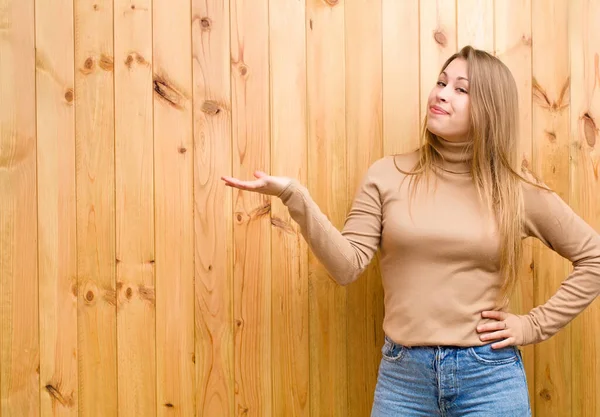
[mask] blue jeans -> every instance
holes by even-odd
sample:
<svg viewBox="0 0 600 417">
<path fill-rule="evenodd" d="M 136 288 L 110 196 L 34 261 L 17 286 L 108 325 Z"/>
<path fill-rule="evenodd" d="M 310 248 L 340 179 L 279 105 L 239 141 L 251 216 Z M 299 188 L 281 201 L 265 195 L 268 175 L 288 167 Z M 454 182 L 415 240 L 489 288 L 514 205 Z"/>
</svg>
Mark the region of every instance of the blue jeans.
<svg viewBox="0 0 600 417">
<path fill-rule="evenodd" d="M 527 383 L 520 350 L 514 346 L 493 350 L 490 343 L 483 346 L 469 347 L 436 346 L 406 347 L 393 342 L 386 336 L 382 352 L 383 356 L 380 364 L 371 417 L 424 416 L 430 417 L 435 416 L 447 417 L 464 416 L 491 417 L 495 416 L 510 417 L 530 417 L 531 413 Z"/>
</svg>

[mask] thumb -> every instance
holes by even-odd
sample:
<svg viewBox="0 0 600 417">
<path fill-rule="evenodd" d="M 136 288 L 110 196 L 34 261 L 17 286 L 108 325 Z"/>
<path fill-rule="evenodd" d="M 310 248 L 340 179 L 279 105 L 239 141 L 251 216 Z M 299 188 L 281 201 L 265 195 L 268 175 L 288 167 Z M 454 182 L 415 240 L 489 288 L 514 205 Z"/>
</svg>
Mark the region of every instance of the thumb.
<svg viewBox="0 0 600 417">
<path fill-rule="evenodd" d="M 254 176 L 257 178 L 264 178 L 262 177 L 268 176 L 268 174 L 262 171 L 257 170 L 257 171 L 254 172 Z"/>
</svg>

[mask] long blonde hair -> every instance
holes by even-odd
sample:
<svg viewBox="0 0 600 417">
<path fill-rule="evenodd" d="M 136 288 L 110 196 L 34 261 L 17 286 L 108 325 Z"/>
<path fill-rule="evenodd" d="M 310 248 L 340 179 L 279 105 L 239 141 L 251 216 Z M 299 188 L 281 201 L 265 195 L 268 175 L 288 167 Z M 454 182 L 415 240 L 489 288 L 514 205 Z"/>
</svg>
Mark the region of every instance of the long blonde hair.
<svg viewBox="0 0 600 417">
<path fill-rule="evenodd" d="M 505 307 L 517 281 L 522 258 L 522 245 L 521 236 L 524 218 L 524 212 L 521 180 L 548 191 L 540 185 L 536 176 L 520 163 L 518 148 L 519 138 L 518 90 L 514 79 L 510 71 L 502 61 L 487 52 L 466 46 L 445 61 L 440 73 L 457 57 L 466 60 L 468 67 L 469 90 L 471 114 L 469 140 L 473 153 L 471 172 L 480 198 L 490 213 L 494 214 L 500 236 L 500 272 L 504 279 L 498 299 L 499 307 Z M 439 142 L 439 138 L 427 129 L 427 117 L 425 117 L 421 131 L 419 154 L 419 160 L 412 171 L 405 172 L 396 165 L 398 170 L 411 176 L 413 196 L 417 185 L 423 176 L 428 177 L 431 173 L 434 165 L 439 165 L 443 158 L 436 146 Z M 533 178 L 537 184 L 519 175 L 519 171 Z"/>
</svg>

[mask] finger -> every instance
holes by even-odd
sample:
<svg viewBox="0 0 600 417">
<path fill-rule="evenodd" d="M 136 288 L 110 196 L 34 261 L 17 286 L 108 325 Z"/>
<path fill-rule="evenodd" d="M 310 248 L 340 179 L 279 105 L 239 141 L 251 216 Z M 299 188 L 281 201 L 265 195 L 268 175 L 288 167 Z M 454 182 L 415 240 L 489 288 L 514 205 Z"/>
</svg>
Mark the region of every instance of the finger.
<svg viewBox="0 0 600 417">
<path fill-rule="evenodd" d="M 228 185 L 244 190 L 248 190 L 250 191 L 255 190 L 263 186 L 263 181 L 259 180 L 255 181 L 242 181 L 232 178 L 231 179 L 227 179 L 225 180 Z"/>
<path fill-rule="evenodd" d="M 488 332 L 498 330 L 504 330 L 508 327 L 505 321 L 496 321 L 494 322 L 488 323 L 477 327 L 477 331 L 480 333 Z"/>
<path fill-rule="evenodd" d="M 494 343 L 490 346 L 494 349 L 500 349 L 506 347 L 511 346 L 515 344 L 515 339 L 511 337 L 500 342 Z"/>
<path fill-rule="evenodd" d="M 268 174 L 262 171 L 257 170 L 257 171 L 254 172 L 254 176 L 257 178 L 262 178 L 266 176 L 268 176 Z"/>
<path fill-rule="evenodd" d="M 498 320 L 504 320 L 505 318 L 505 313 L 501 311 L 484 311 L 481 313 L 483 318 L 492 318 Z"/>
<path fill-rule="evenodd" d="M 496 340 L 511 337 L 511 335 L 510 331 L 506 330 L 502 330 L 500 331 L 493 332 L 491 333 L 487 333 L 483 335 L 480 336 L 480 341 L 485 341 Z"/>
</svg>

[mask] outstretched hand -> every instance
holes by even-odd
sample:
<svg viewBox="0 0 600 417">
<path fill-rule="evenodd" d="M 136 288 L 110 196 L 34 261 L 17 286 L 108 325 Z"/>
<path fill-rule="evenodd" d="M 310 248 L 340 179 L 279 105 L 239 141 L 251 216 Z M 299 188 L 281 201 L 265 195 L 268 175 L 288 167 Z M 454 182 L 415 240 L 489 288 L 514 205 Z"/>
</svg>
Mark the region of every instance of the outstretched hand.
<svg viewBox="0 0 600 417">
<path fill-rule="evenodd" d="M 291 178 L 276 176 L 271 176 L 261 171 L 255 171 L 254 176 L 258 179 L 245 181 L 229 176 L 223 176 L 220 178 L 224 181 L 226 186 L 234 187 L 243 190 L 261 193 L 262 194 L 277 196 L 289 185 L 292 180 Z"/>
</svg>

